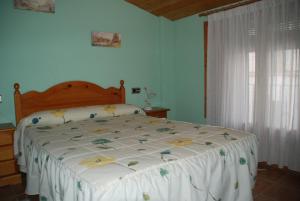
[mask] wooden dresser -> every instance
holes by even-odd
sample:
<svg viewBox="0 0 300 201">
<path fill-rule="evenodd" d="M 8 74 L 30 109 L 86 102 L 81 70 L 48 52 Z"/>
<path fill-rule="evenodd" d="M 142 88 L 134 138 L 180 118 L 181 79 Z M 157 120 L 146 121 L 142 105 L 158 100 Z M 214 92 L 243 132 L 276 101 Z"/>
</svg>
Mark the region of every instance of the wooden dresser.
<svg viewBox="0 0 300 201">
<path fill-rule="evenodd" d="M 21 176 L 19 172 L 16 164 L 16 160 L 14 159 L 13 142 L 13 135 L 15 128 L 11 123 L 3 123 L 5 124 L 0 124 L 0 187 L 2 186 L 21 183 Z"/>
<path fill-rule="evenodd" d="M 152 107 L 152 109 L 150 110 L 144 110 L 144 112 L 145 112 L 147 116 L 149 116 L 161 118 L 167 118 L 167 112 L 171 110 L 167 108 L 157 107 Z"/>
</svg>

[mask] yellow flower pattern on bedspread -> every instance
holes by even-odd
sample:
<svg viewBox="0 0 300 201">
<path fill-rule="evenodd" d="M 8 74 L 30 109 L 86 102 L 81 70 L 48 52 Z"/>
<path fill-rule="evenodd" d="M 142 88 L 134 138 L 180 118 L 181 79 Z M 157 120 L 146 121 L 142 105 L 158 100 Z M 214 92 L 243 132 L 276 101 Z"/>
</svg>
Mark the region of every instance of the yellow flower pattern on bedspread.
<svg viewBox="0 0 300 201">
<path fill-rule="evenodd" d="M 111 113 L 111 114 L 115 113 L 116 110 L 116 106 L 114 105 L 108 105 L 104 107 L 104 111 L 108 112 L 106 113 Z"/>
<path fill-rule="evenodd" d="M 178 147 L 183 147 L 189 145 L 193 143 L 192 140 L 193 139 L 187 138 L 180 138 L 167 142 L 170 144 L 174 145 Z"/>
<path fill-rule="evenodd" d="M 55 110 L 50 113 L 52 114 L 56 117 L 63 117 L 65 113 L 65 110 Z"/>
<path fill-rule="evenodd" d="M 106 164 L 110 164 L 112 163 L 116 160 L 110 157 L 98 156 L 90 158 L 89 158 L 88 158 L 81 161 L 80 160 L 80 165 L 85 166 L 89 168 L 93 168 L 108 165 Z"/>
<path fill-rule="evenodd" d="M 93 130 L 90 131 L 93 133 L 102 134 L 106 133 L 110 131 L 108 128 L 97 128 Z"/>
</svg>

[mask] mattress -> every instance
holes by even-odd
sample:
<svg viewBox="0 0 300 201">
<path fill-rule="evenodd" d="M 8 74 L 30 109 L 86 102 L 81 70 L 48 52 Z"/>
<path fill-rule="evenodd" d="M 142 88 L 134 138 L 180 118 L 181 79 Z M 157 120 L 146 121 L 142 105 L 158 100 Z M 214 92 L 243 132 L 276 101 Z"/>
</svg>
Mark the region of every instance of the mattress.
<svg viewBox="0 0 300 201">
<path fill-rule="evenodd" d="M 92 116 L 82 120 L 65 122 L 61 124 L 39 125 L 30 124 L 17 129 L 20 135 L 16 135 L 18 143 L 18 162 L 22 171 L 27 173 L 27 179 L 26 194 L 40 194 L 41 201 L 68 201 L 73 200 L 84 201 L 142 201 L 146 200 L 159 201 L 169 200 L 176 201 L 190 200 L 195 201 L 232 201 L 236 200 L 245 201 L 253 200 L 251 190 L 255 182 L 257 162 L 257 141 L 255 135 L 225 128 L 194 124 L 151 117 L 138 113 L 103 117 Z"/>
</svg>

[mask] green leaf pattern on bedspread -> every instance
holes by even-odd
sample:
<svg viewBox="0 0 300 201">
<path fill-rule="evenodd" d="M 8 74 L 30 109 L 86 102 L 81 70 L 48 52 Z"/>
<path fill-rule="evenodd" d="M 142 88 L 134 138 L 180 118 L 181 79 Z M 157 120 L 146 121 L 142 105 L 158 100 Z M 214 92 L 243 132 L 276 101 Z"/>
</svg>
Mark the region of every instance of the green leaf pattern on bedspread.
<svg viewBox="0 0 300 201">
<path fill-rule="evenodd" d="M 146 193 L 143 193 L 143 200 L 145 201 L 149 201 L 150 200 L 150 196 Z"/>
<path fill-rule="evenodd" d="M 47 197 L 43 196 L 41 196 L 40 199 L 40 201 L 47 201 L 48 200 Z"/>
<path fill-rule="evenodd" d="M 130 161 L 128 164 L 128 166 L 133 166 L 139 163 L 138 162 L 138 161 Z"/>
<path fill-rule="evenodd" d="M 256 140 L 250 141 L 255 144 L 243 151 L 239 150 L 235 155 L 231 153 L 229 143 L 239 143 L 244 146 L 242 141 L 254 136 L 239 131 L 218 127 L 211 127 L 148 117 L 135 112 L 131 115 L 115 116 L 116 109 L 112 106 L 107 106 L 104 111 L 114 115 L 103 119 L 98 117 L 99 110 L 93 113 L 85 120 L 77 122 L 70 122 L 59 125 L 33 125 L 27 128 L 27 137 L 25 142 L 29 142 L 27 151 L 34 159 L 33 170 L 42 171 L 35 166 L 44 165 L 49 172 L 55 162 L 61 168 L 54 171 L 64 171 L 61 175 L 76 175 L 73 186 L 78 190 L 73 200 L 80 200 L 91 183 L 97 184 L 100 188 L 114 181 L 130 183 L 130 174 L 145 173 L 145 179 L 151 172 L 152 176 L 142 181 L 147 183 L 137 188 L 141 190 L 139 193 L 140 201 L 161 200 L 152 188 L 146 188 L 146 184 L 151 186 L 152 178 L 157 178 L 159 183 L 174 181 L 181 174 L 185 175 L 182 182 L 187 182 L 194 196 L 203 197 L 208 196 L 207 200 L 222 201 L 234 201 L 223 198 L 225 194 L 213 185 L 207 186 L 204 182 L 205 175 L 195 176 L 190 175 L 188 169 L 196 172 L 206 167 L 205 163 L 199 162 L 200 166 L 195 165 L 184 166 L 185 162 L 190 163 L 197 158 L 209 153 L 217 168 L 221 168 L 223 174 L 229 171 L 236 171 L 230 169 L 233 164 L 238 164 L 237 170 L 245 168 L 254 182 L 256 172 L 255 166 L 256 156 Z M 238 197 L 242 187 L 249 181 L 243 181 L 244 178 L 235 177 L 234 180 L 227 180 L 221 176 L 219 180 L 212 174 L 216 181 L 215 185 L 220 185 L 223 180 L 231 184 L 232 194 Z M 55 192 L 46 194 L 46 189 L 50 179 L 54 184 L 53 178 L 45 176 L 43 172 L 38 172 L 44 175 L 41 186 L 41 201 L 54 201 Z M 58 111 L 52 114 L 64 119 L 64 111 Z M 55 190 L 64 195 L 63 186 Z M 138 185 L 134 179 L 132 185 Z M 190 195 L 185 195 L 187 201 Z M 33 140 L 33 147 L 29 145 Z M 171 199 L 176 201 L 176 196 Z"/>
<path fill-rule="evenodd" d="M 101 145 L 108 143 L 109 143 L 113 142 L 107 139 L 99 138 L 101 139 L 96 139 L 91 142 L 94 144 L 103 144 Z"/>
<path fill-rule="evenodd" d="M 78 180 L 77 185 L 78 190 L 82 191 L 81 182 L 79 181 Z"/>
<path fill-rule="evenodd" d="M 164 169 L 165 168 L 160 168 L 160 175 L 163 177 L 167 175 L 169 173 L 168 170 Z"/>
<path fill-rule="evenodd" d="M 246 159 L 242 157 L 241 157 L 239 161 L 241 165 L 245 165 L 246 163 Z"/>
</svg>

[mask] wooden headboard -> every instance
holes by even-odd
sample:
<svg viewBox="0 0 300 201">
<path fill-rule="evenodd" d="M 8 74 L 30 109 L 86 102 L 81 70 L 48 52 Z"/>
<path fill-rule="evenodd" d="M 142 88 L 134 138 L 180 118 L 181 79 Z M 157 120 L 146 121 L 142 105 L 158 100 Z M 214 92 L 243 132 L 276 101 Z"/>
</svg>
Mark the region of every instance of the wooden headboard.
<svg viewBox="0 0 300 201">
<path fill-rule="evenodd" d="M 107 104 L 120 104 L 125 103 L 125 94 L 124 81 L 121 79 L 119 88 L 111 87 L 105 89 L 95 84 L 89 82 L 81 81 L 71 81 L 58 84 L 51 87 L 45 91 L 42 92 L 32 91 L 22 94 L 20 92 L 20 85 L 17 83 L 14 84 L 15 93 L 14 91 L 15 108 L 16 120 L 17 125 L 22 118 L 27 116 L 35 112 L 46 110 L 66 108 L 85 106 Z"/>
</svg>

